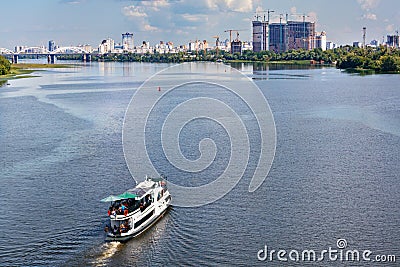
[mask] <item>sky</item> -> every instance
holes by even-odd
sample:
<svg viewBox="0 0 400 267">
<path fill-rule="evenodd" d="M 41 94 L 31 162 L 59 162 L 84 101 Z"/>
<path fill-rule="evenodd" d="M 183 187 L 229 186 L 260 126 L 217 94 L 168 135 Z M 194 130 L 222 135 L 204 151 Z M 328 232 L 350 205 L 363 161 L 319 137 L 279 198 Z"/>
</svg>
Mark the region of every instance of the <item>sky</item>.
<svg viewBox="0 0 400 267">
<path fill-rule="evenodd" d="M 213 42 L 213 36 L 220 36 L 221 40 L 229 38 L 229 33 L 223 32 L 228 29 L 240 30 L 240 39 L 244 41 L 251 40 L 252 33 L 251 23 L 256 13 L 268 9 L 276 11 L 271 15 L 271 21 L 279 21 L 279 14 L 290 14 L 291 19 L 303 20 L 301 16 L 296 14 L 307 14 L 307 20 L 316 21 L 316 31 L 326 31 L 328 41 L 332 41 L 338 44 L 351 44 L 355 41 L 362 41 L 362 28 L 367 26 L 367 41 L 375 39 L 381 41 L 383 37 L 400 29 L 400 0 L 234 0 L 148 0 L 144 1 L 120 0 L 16 0 L 9 1 L 5 0 L 1 2 L 0 31 L 0 47 L 12 49 L 17 45 L 36 46 L 47 45 L 49 40 L 54 40 L 56 45 L 65 46 L 89 44 L 96 48 L 104 38 L 113 38 L 117 43 L 121 43 L 121 34 L 125 32 L 133 32 L 135 45 L 139 45 L 145 40 L 153 44 L 163 41 L 172 41 L 175 45 L 186 44 L 197 39 Z"/>
</svg>

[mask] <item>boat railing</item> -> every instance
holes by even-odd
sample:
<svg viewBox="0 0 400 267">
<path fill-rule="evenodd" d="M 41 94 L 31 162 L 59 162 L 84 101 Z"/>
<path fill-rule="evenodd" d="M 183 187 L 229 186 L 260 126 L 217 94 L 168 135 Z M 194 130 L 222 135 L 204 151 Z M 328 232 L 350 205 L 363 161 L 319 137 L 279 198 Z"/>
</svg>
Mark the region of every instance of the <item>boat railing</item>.
<svg viewBox="0 0 400 267">
<path fill-rule="evenodd" d="M 147 198 L 140 201 L 136 201 L 134 204 L 128 205 L 128 207 L 127 207 L 121 204 L 117 204 L 115 207 L 114 205 L 109 208 L 108 213 L 111 219 L 119 220 L 123 220 L 127 217 L 132 216 L 139 212 L 144 212 L 147 208 L 151 206 L 154 201 L 155 200 L 151 197 Z M 124 208 L 123 209 L 120 207 L 124 206 Z"/>
<path fill-rule="evenodd" d="M 112 224 L 107 224 L 104 229 L 105 232 L 107 233 L 111 233 L 115 236 L 121 236 L 121 234 L 126 233 L 130 230 L 131 230 L 131 227 L 127 219 L 124 223 L 120 223 L 120 225 L 118 226 L 114 224 L 113 228 L 111 225 Z"/>
</svg>

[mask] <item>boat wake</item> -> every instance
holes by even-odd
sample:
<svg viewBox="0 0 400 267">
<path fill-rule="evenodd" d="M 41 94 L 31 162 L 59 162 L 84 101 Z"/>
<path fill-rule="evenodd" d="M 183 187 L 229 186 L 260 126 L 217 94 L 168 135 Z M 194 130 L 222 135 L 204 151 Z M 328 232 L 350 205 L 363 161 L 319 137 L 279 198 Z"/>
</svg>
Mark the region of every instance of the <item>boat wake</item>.
<svg viewBox="0 0 400 267">
<path fill-rule="evenodd" d="M 103 244 L 102 244 L 99 250 L 101 251 L 101 254 L 96 257 L 91 263 L 94 266 L 107 266 L 109 260 L 118 250 L 118 248 L 123 244 L 119 242 L 108 242 Z"/>
</svg>

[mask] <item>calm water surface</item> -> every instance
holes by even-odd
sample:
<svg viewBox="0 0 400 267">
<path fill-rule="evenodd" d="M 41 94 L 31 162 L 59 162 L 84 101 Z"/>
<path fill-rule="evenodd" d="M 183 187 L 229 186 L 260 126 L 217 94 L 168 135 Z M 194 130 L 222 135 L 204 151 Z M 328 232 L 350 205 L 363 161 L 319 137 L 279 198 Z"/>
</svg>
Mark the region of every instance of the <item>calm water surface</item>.
<svg viewBox="0 0 400 267">
<path fill-rule="evenodd" d="M 255 81 L 268 100 L 275 117 L 278 139 L 276 156 L 271 172 L 262 186 L 254 193 L 247 192 L 252 170 L 247 171 L 234 190 L 215 203 L 199 208 L 173 208 L 161 221 L 140 237 L 125 243 L 105 243 L 103 229 L 106 222 L 107 204 L 98 201 L 111 193 L 120 193 L 134 185 L 123 156 L 121 134 L 124 112 L 134 92 L 143 81 L 169 65 L 163 64 L 119 63 L 93 63 L 73 68 L 46 70 L 36 73 L 42 77 L 10 81 L 11 85 L 0 88 L 0 229 L 0 266 L 212 266 L 280 266 L 280 262 L 260 262 L 256 253 L 266 245 L 271 249 L 299 250 L 312 249 L 319 251 L 336 246 L 337 239 L 345 238 L 350 249 L 371 250 L 374 254 L 395 254 L 400 262 L 400 176 L 400 91 L 398 75 L 375 75 L 362 77 L 343 73 L 335 69 L 287 69 L 239 64 L 234 65 Z M 197 141 L 205 137 L 214 137 L 220 152 L 205 176 L 193 176 L 192 184 L 205 184 L 220 174 L 229 157 L 222 152 L 227 143 L 226 133 L 215 124 L 200 121 L 184 131 L 180 139 L 183 152 L 194 159 L 198 156 Z M 183 177 L 174 169 L 162 164 L 164 157 L 152 154 L 173 182 L 185 184 L 191 176 Z M 204 94 L 229 98 L 213 88 L 188 88 L 178 93 L 177 97 Z M 328 266 L 345 265 L 339 262 L 324 262 Z M 255 145 L 259 141 L 255 135 L 251 142 Z"/>
</svg>

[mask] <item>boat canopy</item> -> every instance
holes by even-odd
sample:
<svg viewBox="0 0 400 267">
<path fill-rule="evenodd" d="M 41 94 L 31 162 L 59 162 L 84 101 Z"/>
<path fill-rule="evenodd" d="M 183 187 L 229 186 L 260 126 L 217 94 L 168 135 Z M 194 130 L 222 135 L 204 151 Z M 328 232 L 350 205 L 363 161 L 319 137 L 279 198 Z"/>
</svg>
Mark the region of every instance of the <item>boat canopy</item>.
<svg viewBox="0 0 400 267">
<path fill-rule="evenodd" d="M 124 193 L 117 196 L 118 197 L 121 199 L 123 199 L 136 198 L 137 196 L 137 195 L 133 193 L 126 191 L 128 192 L 124 192 Z"/>
<path fill-rule="evenodd" d="M 126 199 L 134 198 L 138 197 L 140 198 L 146 194 L 147 192 L 155 187 L 157 182 L 164 180 L 165 179 L 159 178 L 148 178 L 148 179 L 140 183 L 134 188 L 130 189 L 123 193 L 119 195 L 115 196 L 111 195 L 101 200 L 101 202 L 111 202 Z"/>
<path fill-rule="evenodd" d="M 115 196 L 111 195 L 101 200 L 101 202 L 111 202 L 120 200 L 125 199 L 136 198 L 138 195 L 135 194 L 127 191 L 117 196 Z"/>
<path fill-rule="evenodd" d="M 134 188 L 127 191 L 138 196 L 139 197 L 141 197 L 146 194 L 147 190 L 145 190 L 141 188 Z"/>
<path fill-rule="evenodd" d="M 134 188 L 128 190 L 128 192 L 132 193 L 138 196 L 139 197 L 141 197 L 147 193 L 147 192 L 155 187 L 156 183 L 150 180 L 146 180 L 146 181 L 140 183 Z"/>
</svg>

